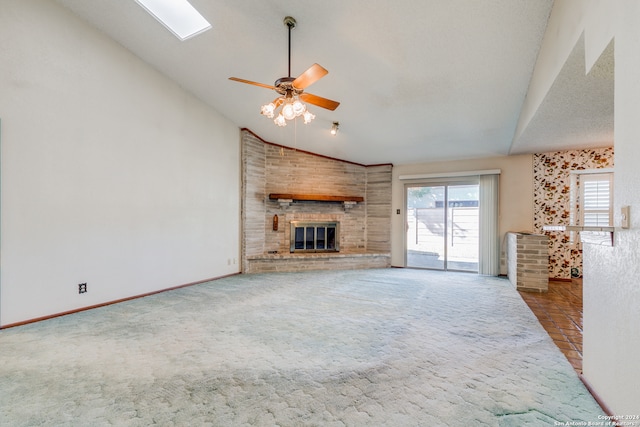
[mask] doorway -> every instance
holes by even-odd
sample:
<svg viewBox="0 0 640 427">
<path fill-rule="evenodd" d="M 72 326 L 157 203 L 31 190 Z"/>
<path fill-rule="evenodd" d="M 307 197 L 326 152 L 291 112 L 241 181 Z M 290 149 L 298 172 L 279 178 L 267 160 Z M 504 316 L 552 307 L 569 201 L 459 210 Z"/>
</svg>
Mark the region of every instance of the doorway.
<svg viewBox="0 0 640 427">
<path fill-rule="evenodd" d="M 479 181 L 475 181 L 420 184 L 407 184 L 405 188 L 406 215 L 405 263 L 407 267 L 454 271 L 479 272 Z"/>
</svg>

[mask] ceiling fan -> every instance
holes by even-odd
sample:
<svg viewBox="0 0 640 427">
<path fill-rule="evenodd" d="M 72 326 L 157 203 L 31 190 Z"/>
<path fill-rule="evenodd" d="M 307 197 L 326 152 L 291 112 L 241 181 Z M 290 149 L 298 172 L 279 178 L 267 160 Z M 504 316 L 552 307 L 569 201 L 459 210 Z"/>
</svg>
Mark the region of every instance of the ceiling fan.
<svg viewBox="0 0 640 427">
<path fill-rule="evenodd" d="M 280 96 L 270 103 L 261 107 L 261 113 L 269 118 L 273 118 L 279 112 L 274 121 L 278 126 L 286 126 L 286 121 L 302 116 L 305 124 L 309 123 L 316 117 L 306 107 L 302 101 L 333 111 L 339 106 L 339 102 L 304 92 L 306 88 L 328 74 L 327 70 L 318 64 L 314 64 L 297 77 L 291 77 L 291 31 L 296 25 L 296 19 L 287 15 L 284 19 L 284 23 L 288 28 L 289 37 L 288 54 L 288 76 L 277 79 L 273 85 L 268 85 L 230 76 L 230 80 L 275 90 Z"/>
</svg>

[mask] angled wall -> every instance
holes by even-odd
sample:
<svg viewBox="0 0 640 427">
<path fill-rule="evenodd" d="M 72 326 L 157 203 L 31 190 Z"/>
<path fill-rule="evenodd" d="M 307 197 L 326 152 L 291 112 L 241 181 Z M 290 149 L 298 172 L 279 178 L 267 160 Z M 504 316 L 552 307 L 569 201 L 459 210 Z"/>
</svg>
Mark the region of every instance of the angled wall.
<svg viewBox="0 0 640 427">
<path fill-rule="evenodd" d="M 2 122 L 1 173 L 1 219 L 0 326 L 7 325 L 238 272 L 239 248 L 240 184 L 239 131 L 233 124 L 120 46 L 51 0 L 7 1 L 0 2 L 0 118 Z M 87 282 L 88 293 L 79 294 L 77 286 Z"/>
</svg>

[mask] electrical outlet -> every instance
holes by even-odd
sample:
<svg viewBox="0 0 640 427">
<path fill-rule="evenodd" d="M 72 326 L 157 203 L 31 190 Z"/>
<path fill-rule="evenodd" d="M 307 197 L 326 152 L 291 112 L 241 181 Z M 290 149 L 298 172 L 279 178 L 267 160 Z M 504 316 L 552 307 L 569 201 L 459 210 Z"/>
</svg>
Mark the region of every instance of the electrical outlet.
<svg viewBox="0 0 640 427">
<path fill-rule="evenodd" d="M 81 283 L 79 284 L 78 285 L 78 293 L 81 294 L 86 293 L 87 291 L 87 283 Z"/>
</svg>

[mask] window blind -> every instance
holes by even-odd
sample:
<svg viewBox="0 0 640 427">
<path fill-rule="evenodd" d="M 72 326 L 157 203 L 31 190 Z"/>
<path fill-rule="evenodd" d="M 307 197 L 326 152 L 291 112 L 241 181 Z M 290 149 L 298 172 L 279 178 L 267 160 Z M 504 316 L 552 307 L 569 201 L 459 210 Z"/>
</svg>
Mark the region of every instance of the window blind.
<svg viewBox="0 0 640 427">
<path fill-rule="evenodd" d="M 498 224 L 499 188 L 499 174 L 491 174 L 489 175 L 481 175 L 479 182 L 479 235 L 480 239 L 479 262 L 479 274 L 497 276 L 500 272 L 500 256 Z"/>
<path fill-rule="evenodd" d="M 582 226 L 610 226 L 612 222 L 612 174 L 607 173 L 605 174 L 581 175 L 582 201 Z"/>
</svg>

